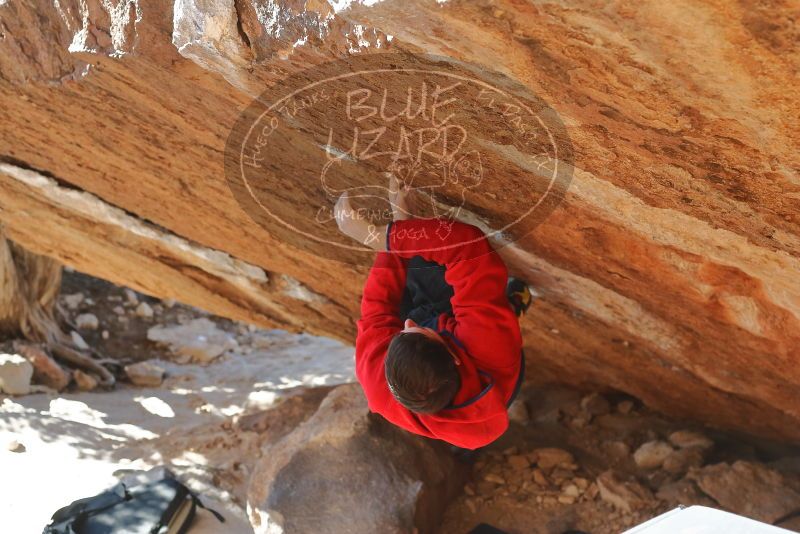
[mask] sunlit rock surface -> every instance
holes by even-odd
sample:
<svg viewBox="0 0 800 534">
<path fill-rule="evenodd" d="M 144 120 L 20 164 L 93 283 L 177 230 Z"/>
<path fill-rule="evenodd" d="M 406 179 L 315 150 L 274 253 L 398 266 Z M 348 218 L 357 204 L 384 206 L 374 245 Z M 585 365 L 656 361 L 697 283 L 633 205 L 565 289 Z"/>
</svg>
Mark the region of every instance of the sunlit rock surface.
<svg viewBox="0 0 800 534">
<path fill-rule="evenodd" d="M 523 322 L 530 379 L 602 384 L 634 394 L 655 408 L 722 426 L 785 439 L 800 440 L 800 142 L 798 10 L 792 2 L 711 4 L 696 0 L 619 5 L 588 1 L 561 3 L 502 1 L 175 1 L 32 3 L 10 0 L 0 5 L 0 111 L 0 220 L 13 240 L 89 273 L 162 297 L 170 297 L 237 319 L 352 339 L 366 263 L 324 254 L 256 223 L 235 199 L 226 182 L 223 156 L 229 133 L 251 100 L 286 76 L 327 61 L 384 52 L 433 54 L 476 66 L 482 79 L 500 84 L 512 79 L 553 107 L 571 142 L 574 168 L 562 202 L 525 235 L 511 231 L 502 252 L 513 274 L 531 280 L 541 297 Z M 493 175 L 461 217 L 494 225 L 526 200 L 514 173 Z M 294 174 L 312 154 L 303 133 L 320 124 L 300 119 L 290 144 L 294 152 L 272 152 L 285 186 L 269 209 L 302 210 L 310 199 L 294 189 Z M 483 136 L 476 122 L 469 132 L 482 143 L 484 161 L 497 169 L 517 163 L 509 144 Z"/>
</svg>

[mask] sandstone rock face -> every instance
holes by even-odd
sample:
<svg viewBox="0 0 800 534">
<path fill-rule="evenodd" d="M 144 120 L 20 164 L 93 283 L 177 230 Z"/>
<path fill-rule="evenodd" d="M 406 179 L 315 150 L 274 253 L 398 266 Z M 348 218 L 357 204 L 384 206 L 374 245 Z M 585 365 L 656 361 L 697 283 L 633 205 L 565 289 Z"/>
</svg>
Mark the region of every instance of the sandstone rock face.
<svg viewBox="0 0 800 534">
<path fill-rule="evenodd" d="M 800 440 L 800 337 L 800 108 L 792 90 L 800 63 L 795 7 L 789 2 L 711 4 L 697 0 L 605 6 L 586 0 L 563 5 L 493 1 L 386 0 L 382 2 L 145 0 L 118 6 L 94 1 L 24 2 L 13 0 L 0 4 L 0 92 L 4 119 L 0 123 L 0 221 L 10 237 L 36 252 L 51 255 L 76 268 L 154 296 L 174 298 L 235 319 L 352 339 L 367 259 L 350 252 L 321 254 L 314 244 L 248 213 L 225 181 L 225 142 L 251 100 L 284 78 L 335 59 L 351 64 L 368 55 L 388 51 L 410 59 L 392 61 L 393 68 L 415 64 L 409 53 L 442 55 L 442 68 L 473 72 L 485 82 L 536 95 L 559 116 L 571 148 L 570 180 L 536 226 L 511 229 L 496 240 L 513 274 L 530 280 L 541 296 L 523 320 L 529 376 L 578 384 L 597 383 L 621 390 L 671 414 L 784 439 Z M 463 123 L 482 156 L 471 168 L 492 169 L 476 194 L 445 193 L 440 204 L 463 207 L 458 217 L 496 229 L 537 195 L 537 181 L 524 181 L 518 138 L 497 136 L 496 122 L 488 115 Z M 278 146 L 268 151 L 274 184 L 263 207 L 277 216 L 298 213 L 326 196 L 298 179 L 308 161 L 320 158 L 319 130 L 331 127 L 341 136 L 353 125 L 328 114 L 299 113 Z"/>
<path fill-rule="evenodd" d="M 431 532 L 439 523 L 444 505 L 463 484 L 463 469 L 457 465 L 448 449 L 440 443 L 413 436 L 394 427 L 381 418 L 368 413 L 366 402 L 358 384 L 336 387 L 322 402 L 315 414 L 277 442 L 269 445 L 262 452 L 262 458 L 253 473 L 248 494 L 248 513 L 256 533 L 345 532 L 410 532 L 416 527 L 421 532 Z"/>
</svg>

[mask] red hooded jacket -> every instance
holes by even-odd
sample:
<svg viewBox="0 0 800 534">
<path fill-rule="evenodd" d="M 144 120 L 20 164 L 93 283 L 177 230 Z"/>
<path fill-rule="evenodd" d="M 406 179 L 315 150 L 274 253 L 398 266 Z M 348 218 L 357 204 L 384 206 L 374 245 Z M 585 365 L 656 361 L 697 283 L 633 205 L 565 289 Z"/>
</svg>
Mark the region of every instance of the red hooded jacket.
<svg viewBox="0 0 800 534">
<path fill-rule="evenodd" d="M 463 448 L 472 449 L 487 445 L 499 437 L 508 427 L 507 404 L 514 390 L 521 367 L 521 336 L 517 318 L 506 297 L 507 270 L 501 258 L 491 247 L 482 231 L 471 225 L 434 219 L 414 219 L 393 222 L 387 230 L 387 252 L 378 252 L 364 289 L 356 345 L 356 375 L 364 390 L 370 410 L 380 414 L 389 421 L 413 433 L 442 440 Z M 433 414 L 414 413 L 403 406 L 391 395 L 385 376 L 384 363 L 390 341 L 403 327 L 399 312 L 406 281 L 406 261 L 416 255 L 445 266 L 445 280 L 455 289 L 451 301 L 453 316 L 443 312 L 438 319 L 438 330 L 463 363 L 457 367 L 461 378 L 461 386 L 450 407 Z"/>
</svg>

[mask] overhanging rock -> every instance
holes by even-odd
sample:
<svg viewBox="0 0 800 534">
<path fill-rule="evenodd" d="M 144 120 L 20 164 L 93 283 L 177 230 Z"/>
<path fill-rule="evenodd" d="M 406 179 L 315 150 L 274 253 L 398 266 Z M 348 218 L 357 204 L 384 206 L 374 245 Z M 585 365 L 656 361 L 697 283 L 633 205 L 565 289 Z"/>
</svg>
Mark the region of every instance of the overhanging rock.
<svg viewBox="0 0 800 534">
<path fill-rule="evenodd" d="M 794 13 L 789 3 L 712 5 L 698 0 L 597 9 L 592 3 L 443 2 L 414 0 L 372 2 L 206 1 L 163 3 L 141 0 L 116 7 L 98 2 L 25 3 L 11 0 L 0 5 L 0 94 L 3 102 L 0 219 L 8 236 L 36 252 L 50 255 L 73 267 L 153 295 L 174 298 L 232 318 L 352 339 L 366 264 L 348 253 L 321 255 L 304 240 L 290 240 L 268 225 L 260 225 L 236 200 L 225 179 L 224 156 L 227 137 L 251 100 L 286 77 L 338 58 L 346 63 L 375 52 L 442 56 L 441 66 L 473 70 L 480 79 L 501 86 L 509 79 L 545 102 L 560 116 L 574 151 L 572 180 L 556 207 L 530 232 L 497 235 L 512 273 L 532 281 L 541 297 L 523 322 L 531 378 L 601 384 L 626 391 L 671 414 L 781 439 L 800 440 L 800 178 L 800 111 L 794 89 L 800 62 Z M 443 195 L 445 208 L 466 199 L 459 217 L 495 229 L 528 198 L 522 175 L 531 171 L 513 137 L 497 136 L 496 121 L 465 123 L 485 169 L 507 169 L 489 174 L 478 195 Z M 264 206 L 277 215 L 296 214 L 323 196 L 300 187 L 299 175 L 321 148 L 312 135 L 323 121 L 301 114 L 283 140 L 288 149 L 270 151 L 281 186 Z M 342 121 L 329 125 L 340 135 L 353 126 Z"/>
</svg>

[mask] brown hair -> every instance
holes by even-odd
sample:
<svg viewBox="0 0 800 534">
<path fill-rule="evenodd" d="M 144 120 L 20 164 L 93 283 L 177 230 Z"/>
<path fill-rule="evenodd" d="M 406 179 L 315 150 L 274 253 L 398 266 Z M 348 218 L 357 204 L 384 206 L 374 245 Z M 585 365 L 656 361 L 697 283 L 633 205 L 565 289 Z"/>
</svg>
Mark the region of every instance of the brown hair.
<svg viewBox="0 0 800 534">
<path fill-rule="evenodd" d="M 419 333 L 411 332 L 399 332 L 390 342 L 385 363 L 385 374 L 390 390 L 397 401 L 411 411 L 423 413 L 435 413 L 449 405 L 460 387 L 460 377 L 453 358 L 448 349 L 443 343 Z"/>
</svg>

